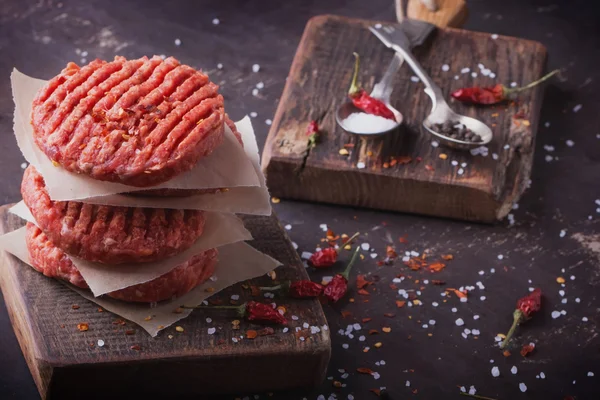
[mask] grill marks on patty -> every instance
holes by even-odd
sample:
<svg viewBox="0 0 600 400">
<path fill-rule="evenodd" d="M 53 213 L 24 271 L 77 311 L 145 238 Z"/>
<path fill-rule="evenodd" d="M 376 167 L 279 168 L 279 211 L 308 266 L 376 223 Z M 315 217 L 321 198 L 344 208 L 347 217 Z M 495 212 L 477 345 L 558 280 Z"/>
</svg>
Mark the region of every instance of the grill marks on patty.
<svg viewBox="0 0 600 400">
<path fill-rule="evenodd" d="M 218 93 L 218 87 L 204 74 L 171 58 L 164 60 L 156 56 L 150 59 L 128 60 L 118 56 L 112 63 L 96 60 L 81 68 L 71 64 L 39 92 L 33 104 L 32 121 L 36 143 L 50 158 L 70 171 L 87 174 L 96 179 L 115 181 L 137 186 L 149 186 L 165 181 L 181 172 L 191 169 L 200 157 L 210 154 L 222 141 L 224 118 L 223 98 Z"/>
</svg>

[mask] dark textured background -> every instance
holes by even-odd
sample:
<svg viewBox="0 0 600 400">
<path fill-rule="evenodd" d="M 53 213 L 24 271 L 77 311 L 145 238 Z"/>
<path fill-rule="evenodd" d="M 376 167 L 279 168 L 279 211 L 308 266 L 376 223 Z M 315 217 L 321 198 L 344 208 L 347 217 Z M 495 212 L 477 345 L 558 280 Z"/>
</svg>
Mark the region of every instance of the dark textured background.
<svg viewBox="0 0 600 400">
<path fill-rule="evenodd" d="M 565 68 L 565 80 L 553 82 L 546 90 L 531 186 L 514 212 L 516 225 L 485 226 L 430 218 L 281 201 L 275 208 L 283 222 L 293 225 L 289 234 L 302 250 L 312 251 L 322 235 L 319 224 L 326 223 L 337 232 L 369 231 L 367 240 L 378 254 L 384 255 L 386 240 L 393 239 L 398 251 L 432 249 L 433 254 L 452 253 L 456 257 L 441 274 L 415 273 L 413 279 L 445 279 L 451 288 L 483 282 L 485 291 L 476 290 L 466 305 L 452 298 L 443 304 L 439 288 L 427 286 L 420 297 L 423 307 L 395 309 L 396 293 L 387 286 L 401 267 L 378 268 L 370 258 L 359 265 L 359 272 L 381 277 L 369 302 L 342 303 L 325 309 L 332 329 L 333 354 L 328 375 L 340 379 L 338 369 L 346 368 L 350 374 L 343 389 L 334 389 L 329 380 L 315 390 L 275 395 L 275 398 L 314 398 L 336 392 L 341 399 L 352 393 L 356 399 L 376 398 L 367 390 L 385 385 L 394 399 L 409 398 L 438 399 L 459 398 L 457 385 L 475 386 L 480 394 L 501 399 L 562 399 L 568 394 L 584 400 L 600 398 L 600 367 L 597 294 L 600 281 L 600 240 L 596 199 L 600 198 L 600 143 L 598 74 L 600 40 L 597 8 L 589 1 L 553 1 L 493 0 L 468 2 L 471 14 L 465 28 L 538 40 L 548 47 L 549 68 Z M 261 147 L 269 129 L 264 120 L 272 117 L 304 25 L 310 16 L 327 13 L 393 21 L 394 15 L 392 0 L 350 1 L 232 1 L 210 2 L 188 1 L 28 1 L 6 0 L 0 3 L 0 141 L 2 148 L 0 197 L 4 203 L 18 201 L 22 159 L 11 134 L 13 108 L 8 77 L 13 66 L 32 76 L 50 78 L 69 61 L 81 61 L 76 48 L 89 52 L 87 59 L 166 54 L 211 72 L 212 79 L 221 84 L 231 116 L 236 119 L 255 110 L 255 127 Z M 0 399 L 36 399 L 37 393 L 11 328 L 4 305 L 0 301 Z M 535 285 L 546 292 L 543 313 L 523 327 L 516 343 L 536 342 L 536 352 L 526 360 L 516 353 L 505 359 L 493 344 L 496 333 L 507 331 L 515 299 Z M 364 343 L 337 335 L 337 330 L 366 317 L 374 318 L 364 328 L 393 327 L 390 335 L 369 336 Z M 480 339 L 463 339 L 454 319 L 462 317 L 467 327 L 481 330 Z M 355 374 L 356 367 L 369 367 L 379 372 L 381 379 Z M 557 276 L 566 276 L 566 304 L 561 304 Z M 261 80 L 265 85 L 258 98 L 251 95 L 252 87 Z M 552 320 L 551 311 L 564 309 L 568 315 Z M 494 379 L 489 371 L 494 364 L 500 368 L 501 376 Z M 421 324 L 435 318 L 436 326 L 425 330 Z M 342 320 L 340 310 L 352 311 L 353 316 Z M 518 390 L 520 381 L 529 386 L 525 395 Z M 257 75 L 250 71 L 254 62 L 262 67 Z M 516 364 L 520 372 L 514 377 L 508 369 Z M 410 243 L 402 244 L 396 240 L 406 234 Z M 382 317 L 385 312 L 396 312 L 394 319 Z M 217 16 L 222 22 L 216 27 L 210 21 Z M 544 144 L 556 147 L 554 153 L 544 149 Z M 380 349 L 372 348 L 376 340 L 384 343 Z M 174 38 L 181 38 L 182 46 L 174 46 Z M 578 113 L 572 111 L 577 103 L 583 106 Z M 574 147 L 566 146 L 566 139 L 574 140 Z M 405 281 L 403 288 L 419 287 Z M 217 62 L 224 65 L 223 71 L 216 71 Z M 472 314 L 479 314 L 482 318 L 473 322 Z M 348 350 L 341 348 L 342 342 L 351 344 Z M 365 345 L 372 347 L 368 353 L 361 352 Z M 431 307 L 432 301 L 440 301 L 440 307 Z M 559 157 L 547 163 L 545 156 Z M 386 366 L 374 366 L 382 358 Z M 543 371 L 547 379 L 535 379 Z"/>
</svg>

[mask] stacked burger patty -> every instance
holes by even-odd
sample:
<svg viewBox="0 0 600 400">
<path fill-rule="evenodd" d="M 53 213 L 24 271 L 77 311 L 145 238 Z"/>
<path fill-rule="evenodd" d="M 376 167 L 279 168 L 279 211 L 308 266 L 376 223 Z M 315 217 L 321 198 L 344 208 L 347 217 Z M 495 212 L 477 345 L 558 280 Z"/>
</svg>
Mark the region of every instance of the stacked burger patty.
<svg viewBox="0 0 600 400">
<path fill-rule="evenodd" d="M 173 59 L 156 57 L 133 60 L 117 57 L 111 62 L 96 60 L 81 68 L 70 62 L 63 71 L 39 91 L 33 103 L 31 119 L 36 144 L 57 167 L 95 179 L 146 188 L 140 194 L 158 196 L 182 196 L 199 193 L 192 191 L 151 188 L 195 167 L 200 158 L 210 155 L 223 141 L 225 123 L 241 143 L 240 135 L 224 110 L 223 98 L 206 75 Z M 33 267 L 45 275 L 67 281 L 81 288 L 89 287 L 69 257 L 105 264 L 107 268 L 115 268 L 126 263 L 144 263 L 160 261 L 189 249 L 203 233 L 205 219 L 202 211 L 97 205 L 76 201 L 54 201 L 50 198 L 42 176 L 32 165 L 25 170 L 21 188 L 23 199 L 38 224 L 27 223 L 27 246 Z M 156 302 L 183 295 L 212 276 L 217 262 L 217 249 L 210 249 L 194 256 L 159 278 L 107 294 L 121 300 L 139 302 Z"/>
</svg>

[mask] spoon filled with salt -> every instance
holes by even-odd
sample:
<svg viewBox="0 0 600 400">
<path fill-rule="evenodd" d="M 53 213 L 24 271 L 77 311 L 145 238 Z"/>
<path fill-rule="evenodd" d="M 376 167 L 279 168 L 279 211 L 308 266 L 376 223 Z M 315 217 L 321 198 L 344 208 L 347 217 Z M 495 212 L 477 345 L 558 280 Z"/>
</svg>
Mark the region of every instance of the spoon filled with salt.
<svg viewBox="0 0 600 400">
<path fill-rule="evenodd" d="M 345 102 L 336 110 L 336 121 L 340 127 L 349 133 L 364 136 L 380 136 L 388 133 L 398 128 L 403 123 L 403 115 L 390 104 L 390 99 L 393 89 L 392 82 L 395 75 L 403 63 L 403 58 L 399 53 L 395 53 L 381 80 L 374 87 L 371 93 L 367 96 L 383 104 L 389 112 L 379 113 L 387 116 L 378 115 L 367 113 L 356 107 L 352 101 Z M 356 86 L 358 72 L 359 57 L 357 56 L 352 86 Z"/>
</svg>

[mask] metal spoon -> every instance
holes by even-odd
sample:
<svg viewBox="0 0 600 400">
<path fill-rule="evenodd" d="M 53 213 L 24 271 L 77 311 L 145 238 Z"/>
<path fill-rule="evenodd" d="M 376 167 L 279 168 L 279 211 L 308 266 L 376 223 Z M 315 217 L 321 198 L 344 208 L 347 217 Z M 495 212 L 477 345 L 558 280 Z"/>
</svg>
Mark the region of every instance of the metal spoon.
<svg viewBox="0 0 600 400">
<path fill-rule="evenodd" d="M 441 140 L 445 145 L 456 148 L 467 149 L 473 148 L 488 144 L 492 140 L 493 136 L 491 129 L 485 124 L 477 119 L 458 114 L 451 109 L 447 103 L 441 90 L 426 73 L 410 51 L 410 44 L 408 39 L 401 29 L 397 29 L 391 26 L 384 26 L 378 27 L 372 26 L 368 28 L 387 46 L 400 53 L 415 73 L 423 82 L 426 87 L 424 91 L 432 99 L 432 108 L 430 113 L 423 122 L 423 128 Z M 455 139 L 447 136 L 433 129 L 433 124 L 442 124 L 447 121 L 455 122 L 463 125 L 481 138 L 481 142 L 474 142 Z"/>
<path fill-rule="evenodd" d="M 390 97 L 393 90 L 392 82 L 394 77 L 404 62 L 403 58 L 399 53 L 395 53 L 381 80 L 375 84 L 370 96 L 380 100 L 393 112 L 397 124 L 393 127 L 384 131 L 369 133 L 355 131 L 352 127 L 344 125 L 344 121 L 349 115 L 363 111 L 355 107 L 351 100 L 339 106 L 336 112 L 336 121 L 340 127 L 349 133 L 364 136 L 379 136 L 390 132 L 398 128 L 403 123 L 403 115 L 390 104 Z"/>
</svg>

